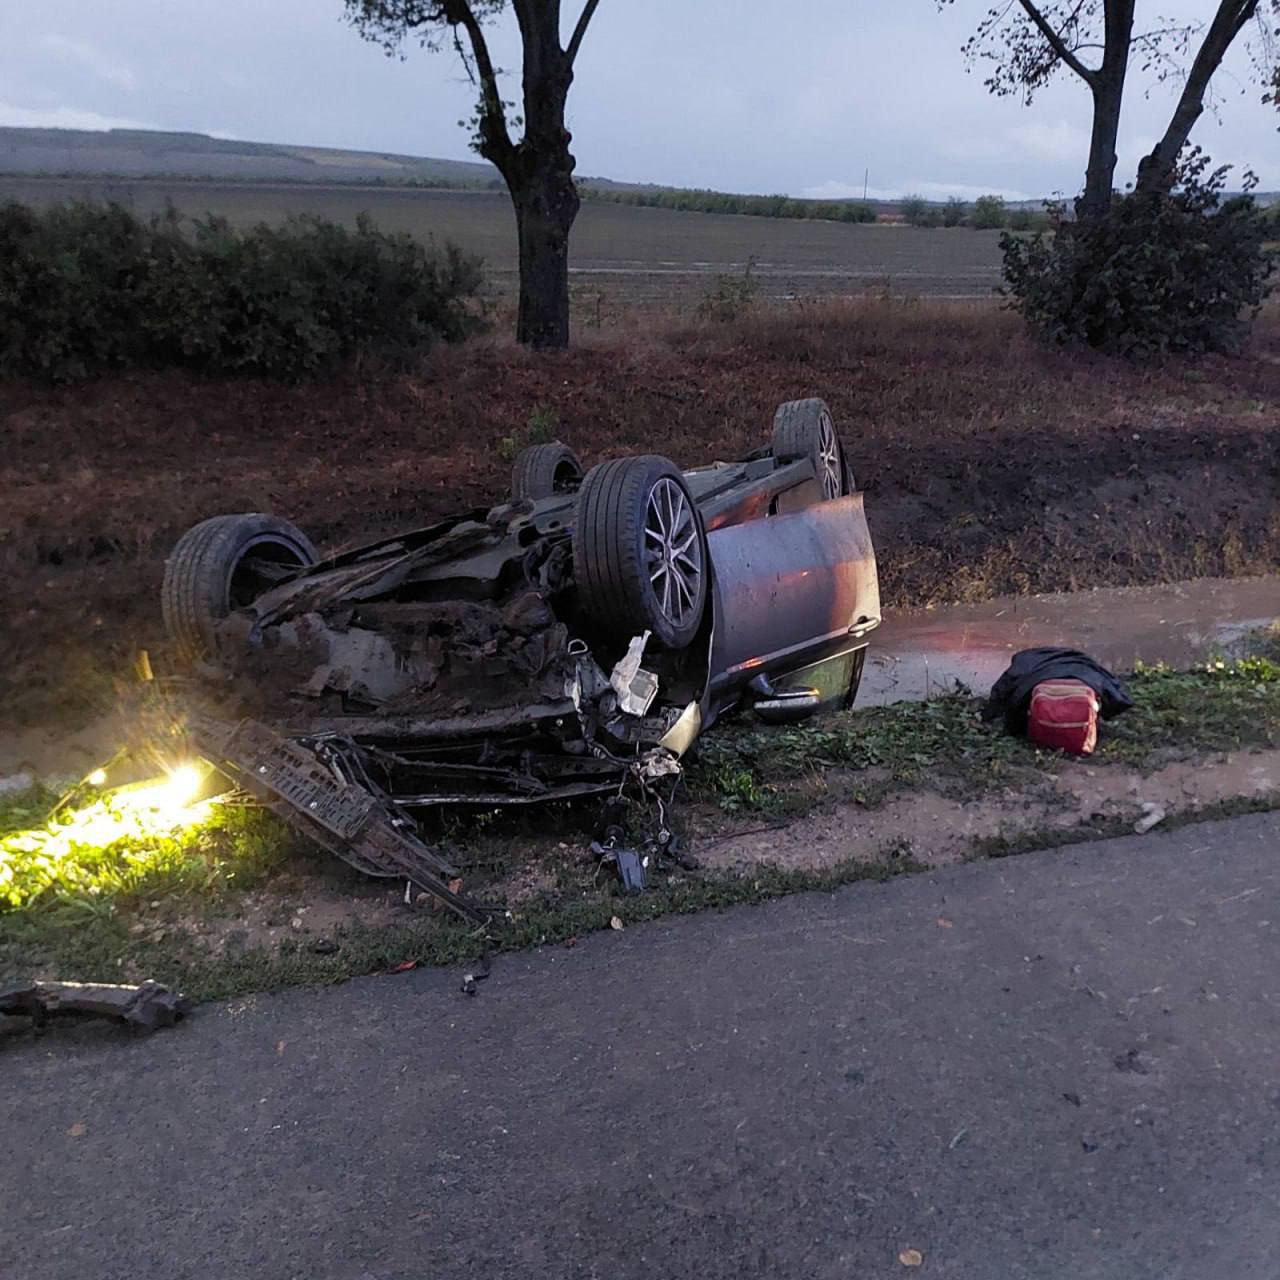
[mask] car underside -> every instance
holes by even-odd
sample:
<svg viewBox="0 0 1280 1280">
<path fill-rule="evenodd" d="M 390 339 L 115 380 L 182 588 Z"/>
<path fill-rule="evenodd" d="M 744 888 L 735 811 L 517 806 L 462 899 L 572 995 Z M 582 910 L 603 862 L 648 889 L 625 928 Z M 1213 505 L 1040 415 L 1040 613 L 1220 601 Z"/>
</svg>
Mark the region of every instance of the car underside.
<svg viewBox="0 0 1280 1280">
<path fill-rule="evenodd" d="M 618 457 L 585 472 L 565 445 L 537 445 L 517 457 L 510 500 L 320 560 L 302 532 L 273 515 L 217 516 L 188 531 L 165 565 L 165 621 L 186 669 L 177 679 L 190 731 L 201 754 L 312 838 L 370 874 L 405 877 L 472 919 L 484 913 L 458 892 L 456 867 L 419 837 L 416 819 L 424 808 L 452 803 L 488 808 L 647 787 L 679 774 L 681 757 L 717 718 L 745 704 L 766 722 L 788 722 L 853 701 L 870 632 L 880 620 L 875 561 L 861 500 L 825 404 L 811 399 L 781 406 L 769 445 L 746 459 L 682 471 L 660 457 Z"/>
</svg>

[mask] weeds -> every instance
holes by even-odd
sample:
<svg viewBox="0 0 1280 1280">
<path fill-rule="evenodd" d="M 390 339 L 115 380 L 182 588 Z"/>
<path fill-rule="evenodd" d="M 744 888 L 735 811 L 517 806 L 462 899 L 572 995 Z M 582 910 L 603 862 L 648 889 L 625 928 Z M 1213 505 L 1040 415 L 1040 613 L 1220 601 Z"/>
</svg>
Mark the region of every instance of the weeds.
<svg viewBox="0 0 1280 1280">
<path fill-rule="evenodd" d="M 112 919 L 144 899 L 208 902 L 230 891 L 248 888 L 279 868 L 297 841 L 279 822 L 264 812 L 238 805 L 197 805 L 169 814 L 140 816 L 121 799 L 103 798 L 48 820 L 50 793 L 39 787 L 12 799 L 0 812 L 5 831 L 0 837 L 0 914 L 57 929 L 81 925 L 93 919 Z"/>
<path fill-rule="evenodd" d="M 730 323 L 741 319 L 755 307 L 759 294 L 759 285 L 754 276 L 756 259 L 753 255 L 748 258 L 742 276 L 718 275 L 714 286 L 703 298 L 695 309 L 699 319 L 723 323 Z"/>
<path fill-rule="evenodd" d="M 820 723 L 777 731 L 727 725 L 701 742 L 689 776 L 694 794 L 716 801 L 727 812 L 747 810 L 766 813 L 785 805 L 787 791 L 813 795 L 812 772 L 828 769 L 880 771 L 900 787 L 926 775 L 934 786 L 950 780 L 977 789 L 1006 783 L 1019 770 L 1053 771 L 1066 759 L 981 722 L 979 700 L 959 693 L 923 702 L 864 709 L 825 718 Z M 1234 661 L 1216 660 L 1187 673 L 1160 668 L 1142 668 L 1127 681 L 1135 704 L 1131 711 L 1104 726 L 1097 760 L 1141 766 L 1161 757 L 1280 744 L 1280 665 L 1263 655 Z"/>
<path fill-rule="evenodd" d="M 540 403 L 533 406 L 525 426 L 501 438 L 498 445 L 498 455 L 505 462 L 510 463 L 526 448 L 537 445 L 550 443 L 554 440 L 559 429 L 559 420 L 553 409 Z"/>
</svg>

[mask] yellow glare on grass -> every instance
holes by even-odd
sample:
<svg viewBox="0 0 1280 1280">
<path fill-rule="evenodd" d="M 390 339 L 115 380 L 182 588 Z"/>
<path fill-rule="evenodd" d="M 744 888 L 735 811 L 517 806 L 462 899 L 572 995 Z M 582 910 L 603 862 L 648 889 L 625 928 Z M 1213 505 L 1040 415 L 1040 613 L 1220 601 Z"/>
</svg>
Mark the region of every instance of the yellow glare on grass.
<svg viewBox="0 0 1280 1280">
<path fill-rule="evenodd" d="M 56 861 L 64 859 L 79 849 L 104 849 L 123 840 L 145 841 L 174 835 L 207 823 L 217 803 L 216 799 L 194 800 L 206 781 L 206 772 L 195 765 L 185 764 L 171 769 L 165 776 L 109 793 L 79 809 L 62 812 L 45 827 L 16 833 L 0 838 L 0 864 L 16 855 L 36 855 Z"/>
</svg>

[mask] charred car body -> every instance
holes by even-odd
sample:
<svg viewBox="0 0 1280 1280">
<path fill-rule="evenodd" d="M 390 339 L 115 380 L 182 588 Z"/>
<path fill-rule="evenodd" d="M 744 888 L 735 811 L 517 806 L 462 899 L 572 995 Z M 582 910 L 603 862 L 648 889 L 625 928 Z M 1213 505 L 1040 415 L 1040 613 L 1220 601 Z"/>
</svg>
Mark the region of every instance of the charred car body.
<svg viewBox="0 0 1280 1280">
<path fill-rule="evenodd" d="M 870 633 L 881 621 L 876 566 L 862 501 L 827 407 L 818 399 L 781 405 L 769 445 L 744 460 L 683 471 L 658 456 L 617 458 L 585 472 L 563 444 L 535 445 L 515 460 L 512 500 L 320 560 L 304 534 L 284 520 L 260 514 L 213 517 L 184 534 L 166 564 L 162 604 L 171 639 L 190 666 L 187 719 L 199 751 L 310 836 L 370 874 L 407 877 L 471 917 L 478 909 L 449 888 L 457 871 L 415 834 L 414 811 L 441 804 L 507 805 L 613 791 L 630 777 L 644 785 L 679 771 L 679 758 L 716 718 L 745 703 L 766 721 L 786 722 L 853 701 Z"/>
</svg>

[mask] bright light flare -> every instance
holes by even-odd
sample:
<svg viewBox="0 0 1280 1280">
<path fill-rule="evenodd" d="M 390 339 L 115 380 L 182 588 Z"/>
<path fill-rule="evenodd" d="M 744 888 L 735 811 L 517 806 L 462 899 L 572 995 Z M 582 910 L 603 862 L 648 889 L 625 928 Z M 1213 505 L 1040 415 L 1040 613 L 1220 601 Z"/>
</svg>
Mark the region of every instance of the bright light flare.
<svg viewBox="0 0 1280 1280">
<path fill-rule="evenodd" d="M 0 838 L 0 883 L 4 878 L 5 855 L 37 855 L 57 862 L 82 849 L 103 849 L 126 839 L 145 844 L 148 839 L 171 836 L 206 823 L 217 803 L 216 799 L 195 800 L 207 780 L 207 772 L 194 765 L 186 764 L 171 769 L 167 775 L 108 793 L 81 808 L 65 810 L 43 828 L 19 832 Z"/>
<path fill-rule="evenodd" d="M 107 780 L 107 774 L 106 770 L 102 768 L 98 768 L 89 774 L 85 780 L 88 785 L 97 788 L 104 786 Z"/>
</svg>

